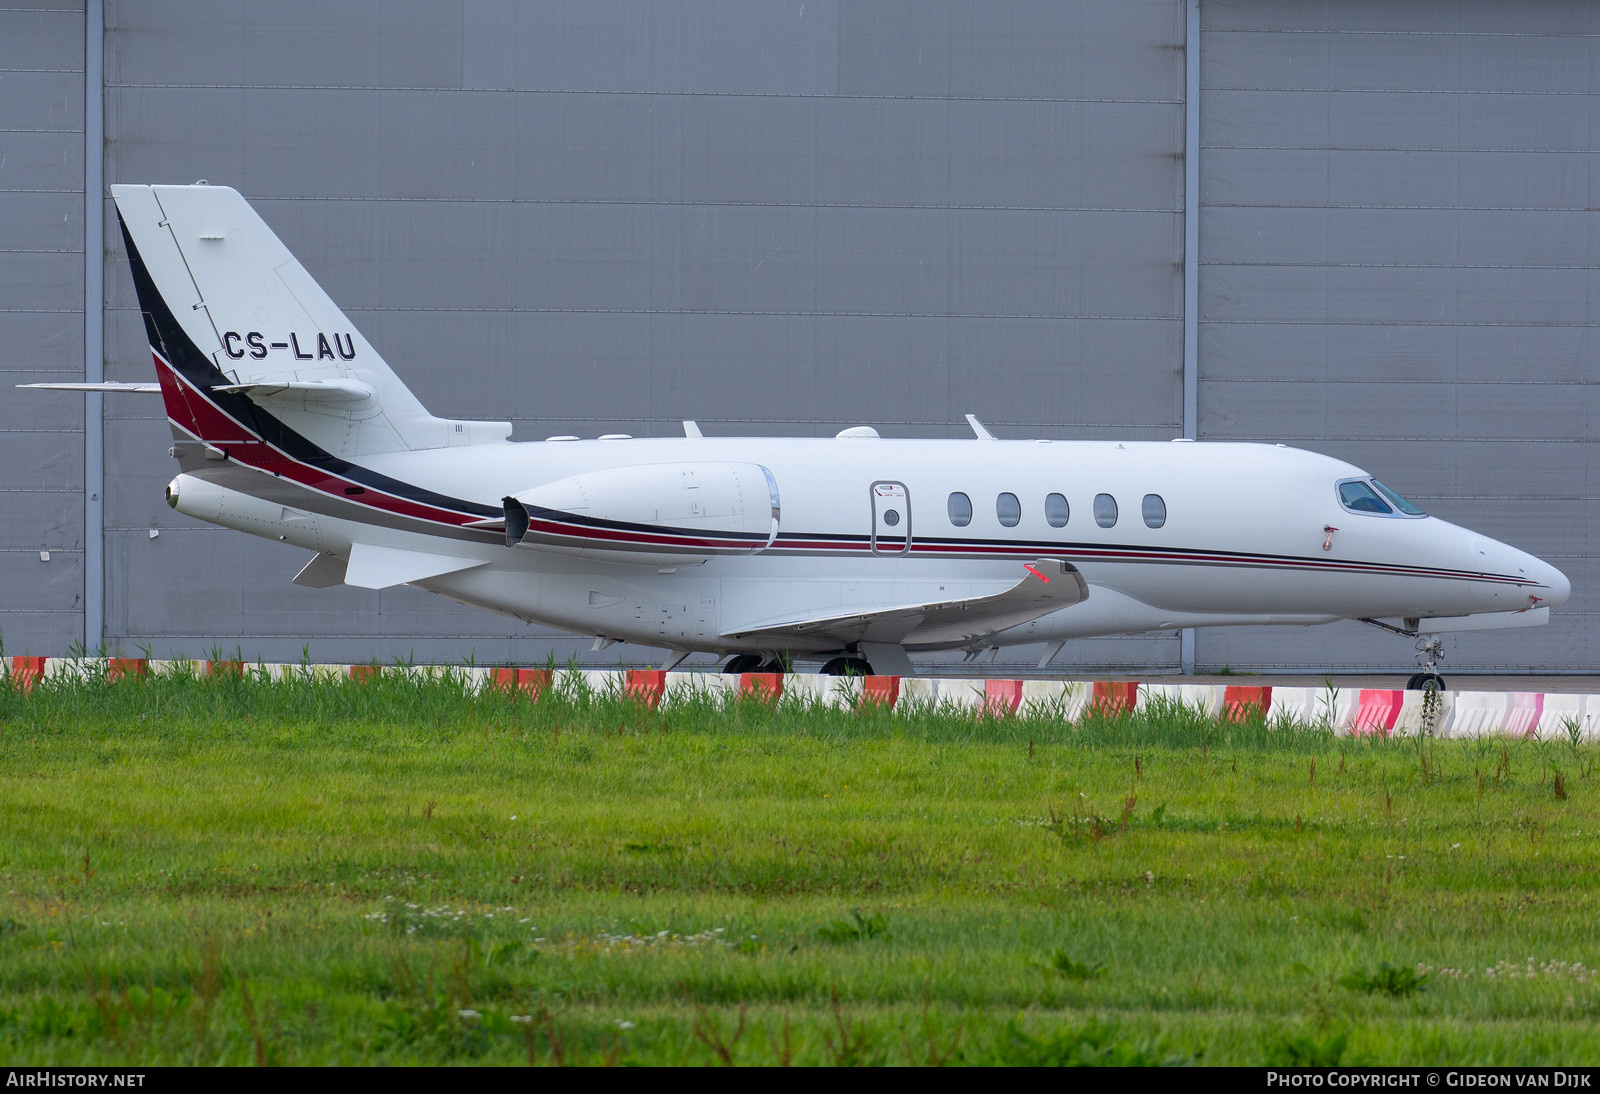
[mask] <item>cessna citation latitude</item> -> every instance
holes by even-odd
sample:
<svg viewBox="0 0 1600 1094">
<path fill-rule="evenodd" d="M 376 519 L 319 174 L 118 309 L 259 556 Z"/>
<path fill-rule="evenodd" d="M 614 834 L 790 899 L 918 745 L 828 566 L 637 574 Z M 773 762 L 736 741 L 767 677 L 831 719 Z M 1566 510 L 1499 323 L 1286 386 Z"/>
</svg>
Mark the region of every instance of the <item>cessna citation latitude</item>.
<svg viewBox="0 0 1600 1094">
<path fill-rule="evenodd" d="M 433 417 L 238 193 L 228 187 L 121 185 L 112 188 L 159 384 L 42 384 L 35 387 L 160 393 L 171 425 L 180 472 L 166 489 L 177 512 L 313 552 L 295 584 L 380 589 L 403 584 L 571 633 L 671 650 L 667 668 L 696 651 L 728 655 L 730 672 L 819 660 L 827 673 L 913 673 L 909 654 L 1045 643 L 1044 666 L 1070 638 L 1226 625 L 1315 624 L 1356 618 L 1429 641 L 1442 631 L 1537 624 L 1569 597 L 1569 580 L 1541 559 L 1428 515 L 1357 466 L 1270 443 L 999 441 L 970 415 L 973 440 L 885 440 L 865 426 L 828 438 L 710 438 L 685 421 L 683 437 L 510 442 L 510 423 Z"/>
</svg>

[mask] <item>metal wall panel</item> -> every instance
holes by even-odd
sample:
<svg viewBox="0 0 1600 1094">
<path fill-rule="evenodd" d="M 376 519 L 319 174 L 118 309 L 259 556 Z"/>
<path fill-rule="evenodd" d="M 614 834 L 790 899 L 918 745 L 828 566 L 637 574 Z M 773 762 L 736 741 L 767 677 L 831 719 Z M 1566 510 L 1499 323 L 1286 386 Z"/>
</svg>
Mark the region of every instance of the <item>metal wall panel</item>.
<svg viewBox="0 0 1600 1094">
<path fill-rule="evenodd" d="M 212 180 L 239 187 L 431 409 L 449 415 L 515 419 L 519 438 L 569 432 L 675 433 L 692 416 L 710 432 L 827 433 L 866 420 L 892 435 L 960 435 L 969 409 L 1004 434 L 1172 437 L 1180 430 L 1182 54 L 1181 0 L 1082 3 L 582 2 L 467 2 L 412 9 L 374 1 L 337 7 L 183 3 L 110 4 L 107 44 L 107 182 Z M 239 643 L 247 654 L 339 656 L 542 657 L 576 645 L 413 591 L 301 590 L 286 584 L 303 555 L 227 533 L 209 539 L 155 504 L 172 469 L 153 407 L 109 403 L 108 613 L 116 642 Z M 108 376 L 136 379 L 147 357 L 116 233 L 107 235 Z M 1075 657 L 1170 667 L 1177 643 L 1167 637 L 1085 644 Z M 204 565 L 226 572 L 214 589 L 164 596 L 178 578 Z M 600 660 L 649 658 L 624 646 Z"/>
<path fill-rule="evenodd" d="M 7 350 L 0 358 L 0 490 L 0 637 L 6 653 L 58 653 L 83 637 L 83 398 L 15 391 L 14 384 L 80 378 L 83 374 L 83 11 L 62 3 L 60 11 L 0 9 L 0 342 Z"/>
<path fill-rule="evenodd" d="M 1600 554 L 1588 530 L 1600 512 L 1600 456 L 1593 441 L 1598 399 L 1593 370 L 1600 301 L 1591 181 L 1597 148 L 1595 49 L 1600 13 L 1592 4 L 1561 0 L 1516 5 L 1208 0 L 1202 6 L 1200 432 L 1202 437 L 1282 440 L 1326 452 L 1368 468 L 1442 516 L 1536 552 L 1565 569 L 1576 591 L 1548 628 L 1450 638 L 1446 668 L 1592 670 Z M 1275 630 L 1201 632 L 1199 664 L 1311 669 L 1404 668 L 1410 643 L 1343 623 L 1286 641 Z"/>
<path fill-rule="evenodd" d="M 218 181 L 240 187 L 436 413 L 515 419 L 519 439 L 561 432 L 669 433 L 694 416 L 711 432 L 821 433 L 869 419 L 891 434 L 958 435 L 965 410 L 1014 435 L 1166 438 L 1180 427 L 1184 6 L 1179 0 L 750 3 L 744 0 L 286 4 L 110 1 L 106 21 L 106 181 Z M 1540 553 L 1568 570 L 1577 591 L 1552 628 L 1454 640 L 1449 666 L 1592 668 L 1600 467 L 1592 434 L 1596 240 L 1592 196 L 1600 9 L 1582 0 L 1203 2 L 1200 435 L 1289 440 L 1371 467 L 1442 515 Z M 411 591 L 303 590 L 287 584 L 301 553 L 180 521 L 160 501 L 168 432 L 154 402 L 116 396 L 107 400 L 107 625 L 112 642 L 198 656 L 222 643 L 254 656 L 348 658 L 536 660 L 587 646 Z M 0 10 L 0 286 L 9 383 L 82 375 L 82 11 Z M 12 651 L 58 652 L 81 634 L 83 407 L 77 397 L 0 395 L 0 503 L 10 518 L 0 544 L 0 630 Z M 1201 632 L 1201 666 L 1394 668 L 1406 661 L 1405 642 L 1344 624 L 1323 629 Z M 107 379 L 145 380 L 149 365 L 113 218 L 107 209 Z M 1171 667 L 1174 638 L 1074 642 L 1060 663 L 1082 667 Z"/>
</svg>

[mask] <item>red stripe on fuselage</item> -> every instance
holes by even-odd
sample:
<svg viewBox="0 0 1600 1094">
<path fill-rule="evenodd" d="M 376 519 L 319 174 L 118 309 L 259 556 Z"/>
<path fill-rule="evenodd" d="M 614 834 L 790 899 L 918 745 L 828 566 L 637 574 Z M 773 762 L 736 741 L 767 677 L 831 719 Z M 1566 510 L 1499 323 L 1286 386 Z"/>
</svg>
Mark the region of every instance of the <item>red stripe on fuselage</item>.
<svg viewBox="0 0 1600 1094">
<path fill-rule="evenodd" d="M 173 414 L 173 399 L 188 413 L 189 421 L 174 418 L 176 424 L 217 448 L 227 448 L 230 460 L 357 505 L 425 521 L 459 527 L 480 520 L 481 516 L 454 512 L 412 501 L 295 459 L 258 437 L 221 409 L 156 354 L 154 355 L 170 418 Z M 345 487 L 360 486 L 365 493 L 357 496 L 345 495 Z M 172 394 L 168 395 L 170 381 Z"/>
<path fill-rule="evenodd" d="M 261 439 L 182 377 L 157 352 L 153 354 L 168 416 L 177 426 L 213 446 L 227 448 L 231 460 L 355 505 L 454 528 L 475 523 L 483 518 L 420 503 L 297 460 Z M 1534 582 L 1507 576 L 1368 562 L 1233 555 L 1154 549 L 1067 549 L 1037 544 L 965 543 L 958 546 L 914 540 L 910 553 L 917 557 L 946 556 L 976 558 L 1038 557 L 1055 554 L 1076 562 L 1158 562 L 1383 574 L 1471 580 L 1517 586 L 1538 586 Z M 750 551 L 752 542 L 602 528 L 540 520 L 529 525 L 545 534 L 606 544 Z M 769 552 L 868 552 L 872 546 L 865 540 L 808 539 L 780 535 Z M 362 487 L 362 495 L 346 495 L 345 487 Z M 889 557 L 904 557 L 896 550 Z"/>
</svg>

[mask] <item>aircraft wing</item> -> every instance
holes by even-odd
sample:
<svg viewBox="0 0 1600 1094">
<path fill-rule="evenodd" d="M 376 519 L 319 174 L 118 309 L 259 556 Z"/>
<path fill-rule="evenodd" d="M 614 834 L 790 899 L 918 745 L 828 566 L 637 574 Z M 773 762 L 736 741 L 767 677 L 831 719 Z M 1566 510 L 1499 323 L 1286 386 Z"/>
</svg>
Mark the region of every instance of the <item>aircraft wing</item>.
<svg viewBox="0 0 1600 1094">
<path fill-rule="evenodd" d="M 1085 600 L 1089 592 L 1077 568 L 1058 559 L 1040 559 L 1026 566 L 1018 584 L 997 594 L 959 599 L 884 606 L 840 612 L 782 617 L 724 632 L 725 637 L 752 638 L 827 637 L 844 645 L 857 642 L 951 646 L 971 643 Z"/>
</svg>

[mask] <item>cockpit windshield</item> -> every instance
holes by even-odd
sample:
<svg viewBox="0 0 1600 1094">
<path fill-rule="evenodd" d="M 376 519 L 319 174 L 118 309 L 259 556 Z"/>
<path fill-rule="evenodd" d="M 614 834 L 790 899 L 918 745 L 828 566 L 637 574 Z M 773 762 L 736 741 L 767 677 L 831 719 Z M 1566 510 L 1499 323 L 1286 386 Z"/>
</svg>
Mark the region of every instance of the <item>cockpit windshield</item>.
<svg viewBox="0 0 1600 1094">
<path fill-rule="evenodd" d="M 1376 479 L 1368 480 L 1353 479 L 1340 482 L 1337 486 L 1340 501 L 1345 509 L 1355 512 L 1394 516 L 1426 516 L 1422 509 L 1392 489 Z"/>
<path fill-rule="evenodd" d="M 1394 510 L 1364 481 L 1354 480 L 1341 483 L 1338 488 L 1341 502 L 1346 509 L 1358 512 L 1389 514 Z"/>
<path fill-rule="evenodd" d="M 1380 481 L 1374 479 L 1371 484 L 1403 514 L 1414 516 L 1426 515 L 1422 509 Z"/>
</svg>

